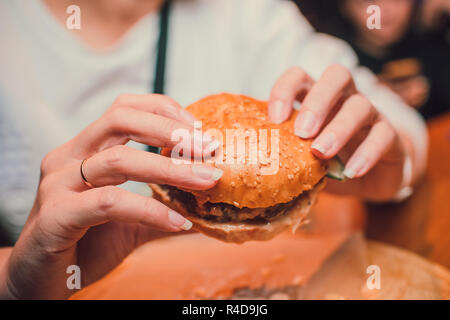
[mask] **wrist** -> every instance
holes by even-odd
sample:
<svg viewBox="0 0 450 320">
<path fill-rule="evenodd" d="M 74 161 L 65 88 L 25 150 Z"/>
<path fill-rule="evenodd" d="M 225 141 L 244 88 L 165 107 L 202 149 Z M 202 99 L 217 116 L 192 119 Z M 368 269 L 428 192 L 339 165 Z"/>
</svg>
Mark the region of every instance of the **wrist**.
<svg viewBox="0 0 450 320">
<path fill-rule="evenodd" d="M 8 268 L 9 262 L 9 258 L 11 254 L 12 250 L 12 248 L 6 248 L 4 249 L 0 249 L 0 300 L 15 300 L 16 298 L 13 294 L 10 289 L 9 282 L 9 270 L 8 272 L 9 266 Z"/>
</svg>

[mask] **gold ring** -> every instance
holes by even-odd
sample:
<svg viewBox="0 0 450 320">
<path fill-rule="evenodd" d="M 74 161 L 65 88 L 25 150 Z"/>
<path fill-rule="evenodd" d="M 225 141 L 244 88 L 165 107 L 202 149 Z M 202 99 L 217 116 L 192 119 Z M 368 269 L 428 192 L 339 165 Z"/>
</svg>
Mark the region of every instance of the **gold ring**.
<svg viewBox="0 0 450 320">
<path fill-rule="evenodd" d="M 88 181 L 84 172 L 84 171 L 83 167 L 85 163 L 87 160 L 88 159 L 84 159 L 84 161 L 83 159 L 81 163 L 80 170 L 81 176 L 84 183 L 84 184 L 90 188 L 94 188 L 94 186 Z"/>
</svg>

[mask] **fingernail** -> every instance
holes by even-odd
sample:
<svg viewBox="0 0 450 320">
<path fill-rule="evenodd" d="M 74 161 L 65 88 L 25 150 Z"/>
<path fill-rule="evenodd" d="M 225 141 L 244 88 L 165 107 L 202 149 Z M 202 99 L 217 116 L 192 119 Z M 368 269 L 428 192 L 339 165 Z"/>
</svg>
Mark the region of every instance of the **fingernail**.
<svg viewBox="0 0 450 320">
<path fill-rule="evenodd" d="M 181 109 L 179 113 L 180 113 L 180 117 L 190 123 L 194 124 L 194 123 L 196 120 L 196 118 L 189 112 L 187 110 Z"/>
<path fill-rule="evenodd" d="M 223 173 L 223 171 L 217 168 L 201 165 L 192 165 L 192 170 L 194 174 L 202 179 L 209 180 L 217 181 L 218 180 L 222 177 Z"/>
<path fill-rule="evenodd" d="M 311 112 L 310 111 L 306 111 L 297 118 L 295 126 L 295 135 L 296 135 L 304 139 L 305 139 L 309 138 L 312 134 L 312 132 L 316 124 L 316 119 L 315 115 Z"/>
<path fill-rule="evenodd" d="M 293 104 L 293 109 L 298 110 L 300 110 L 301 106 L 301 103 L 299 101 L 295 100 Z"/>
<path fill-rule="evenodd" d="M 201 156 L 203 152 L 211 143 L 215 141 L 211 136 L 206 133 L 202 133 L 200 130 L 195 130 L 194 133 L 194 137 L 193 142 L 194 146 L 195 154 Z"/>
<path fill-rule="evenodd" d="M 214 140 L 209 134 L 205 133 L 204 132 L 202 140 L 203 144 L 203 146 L 206 146 Z"/>
<path fill-rule="evenodd" d="M 311 148 L 318 150 L 320 153 L 324 155 L 331 150 L 334 145 L 336 141 L 336 135 L 332 132 L 327 132 L 323 134 L 322 134 L 315 140 L 311 146 Z"/>
<path fill-rule="evenodd" d="M 187 230 L 191 229 L 192 225 L 192 222 L 188 220 L 178 213 L 174 211 L 169 209 L 168 214 L 168 220 L 175 226 L 187 231 Z"/>
<path fill-rule="evenodd" d="M 283 114 L 284 104 L 282 101 L 278 100 L 274 102 L 273 102 L 270 107 L 271 109 L 272 115 L 271 117 L 273 122 L 277 124 L 279 124 L 283 122 Z"/>
<path fill-rule="evenodd" d="M 344 171 L 343 174 L 347 177 L 351 179 L 353 178 L 360 173 L 366 164 L 366 160 L 363 158 L 359 156 L 354 156 L 356 157 L 352 158 L 346 166 Z"/>
<path fill-rule="evenodd" d="M 204 155 L 209 155 L 219 147 L 220 145 L 219 141 L 215 140 L 212 142 L 204 148 L 204 152 L 203 150 Z"/>
</svg>

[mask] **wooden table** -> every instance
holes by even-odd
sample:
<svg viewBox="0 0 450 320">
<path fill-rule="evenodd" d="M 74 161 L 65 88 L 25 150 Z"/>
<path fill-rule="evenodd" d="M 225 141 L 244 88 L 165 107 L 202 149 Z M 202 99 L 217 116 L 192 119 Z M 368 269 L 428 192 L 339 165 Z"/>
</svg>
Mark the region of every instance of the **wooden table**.
<svg viewBox="0 0 450 320">
<path fill-rule="evenodd" d="M 248 242 L 242 245 L 228 244 L 217 241 L 199 234 L 191 234 L 159 240 L 145 244 L 128 256 L 125 261 L 104 278 L 76 293 L 71 299 L 209 299 L 213 298 L 304 299 L 450 299 L 450 272 L 441 267 L 405 250 L 372 241 L 366 242 L 360 233 L 352 234 L 344 233 L 313 234 L 298 234 L 294 236 L 288 233 L 277 237 L 270 242 Z M 381 271 L 380 288 L 372 290 L 367 287 L 366 265 L 378 265 Z M 256 291 L 253 296 L 249 292 L 237 294 L 236 288 L 250 288 Z M 261 288 L 266 288 L 266 294 L 261 294 Z"/>
<path fill-rule="evenodd" d="M 367 237 L 405 248 L 421 255 L 450 269 L 450 112 L 429 123 L 429 163 L 425 179 L 417 187 L 414 195 L 404 203 L 398 204 L 368 205 Z"/>
</svg>

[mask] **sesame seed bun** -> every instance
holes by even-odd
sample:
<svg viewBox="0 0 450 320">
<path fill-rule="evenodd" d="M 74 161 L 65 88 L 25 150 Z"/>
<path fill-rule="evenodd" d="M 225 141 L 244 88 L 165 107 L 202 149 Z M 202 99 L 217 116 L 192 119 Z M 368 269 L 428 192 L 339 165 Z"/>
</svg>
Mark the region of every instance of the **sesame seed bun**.
<svg viewBox="0 0 450 320">
<path fill-rule="evenodd" d="M 225 241 L 240 242 L 251 240 L 266 240 L 290 226 L 297 226 L 304 220 L 317 192 L 324 183 L 320 184 L 326 172 L 326 164 L 314 157 L 310 151 L 311 141 L 301 139 L 294 134 L 294 122 L 298 111 L 294 111 L 288 121 L 281 124 L 274 124 L 267 118 L 268 103 L 245 96 L 224 93 L 207 97 L 191 105 L 186 109 L 202 122 L 202 130 L 220 141 L 222 146 L 216 152 L 214 160 L 206 163 L 223 170 L 224 174 L 217 184 L 209 190 L 199 191 L 183 189 L 181 195 L 184 199 L 176 199 L 181 193 L 168 193 L 166 189 L 151 185 L 156 197 L 189 218 L 197 229 L 209 235 Z M 228 149 L 229 143 L 226 132 L 230 129 L 238 130 L 236 136 L 245 137 L 245 154 L 231 155 L 233 148 Z M 249 140 L 257 147 L 257 159 L 253 158 Z M 262 147 L 261 140 L 266 141 L 267 150 Z M 169 155 L 171 150 L 163 150 L 163 155 Z M 197 203 L 194 205 L 187 205 L 188 201 Z M 195 199 L 188 198 L 191 194 Z M 214 161 L 221 158 L 221 162 Z"/>
<path fill-rule="evenodd" d="M 326 173 L 324 164 L 315 157 L 310 151 L 311 141 L 302 139 L 294 135 L 294 123 L 297 111 L 293 112 L 289 120 L 280 125 L 270 122 L 267 113 L 267 102 L 259 101 L 242 95 L 224 94 L 220 94 L 207 97 L 187 107 L 188 111 L 192 113 L 197 119 L 202 120 L 202 130 L 217 129 L 226 137 L 226 129 L 262 129 L 279 129 L 279 153 L 278 172 L 274 174 L 264 174 L 264 170 L 268 170 L 268 164 L 259 162 L 255 165 L 243 163 L 215 165 L 224 171 L 224 173 L 218 184 L 208 191 L 191 191 L 200 201 L 204 200 L 216 203 L 220 202 L 232 204 L 240 208 L 245 207 L 251 208 L 266 207 L 290 201 L 305 191 L 312 189 Z M 226 150 L 223 151 L 226 157 Z"/>
</svg>

